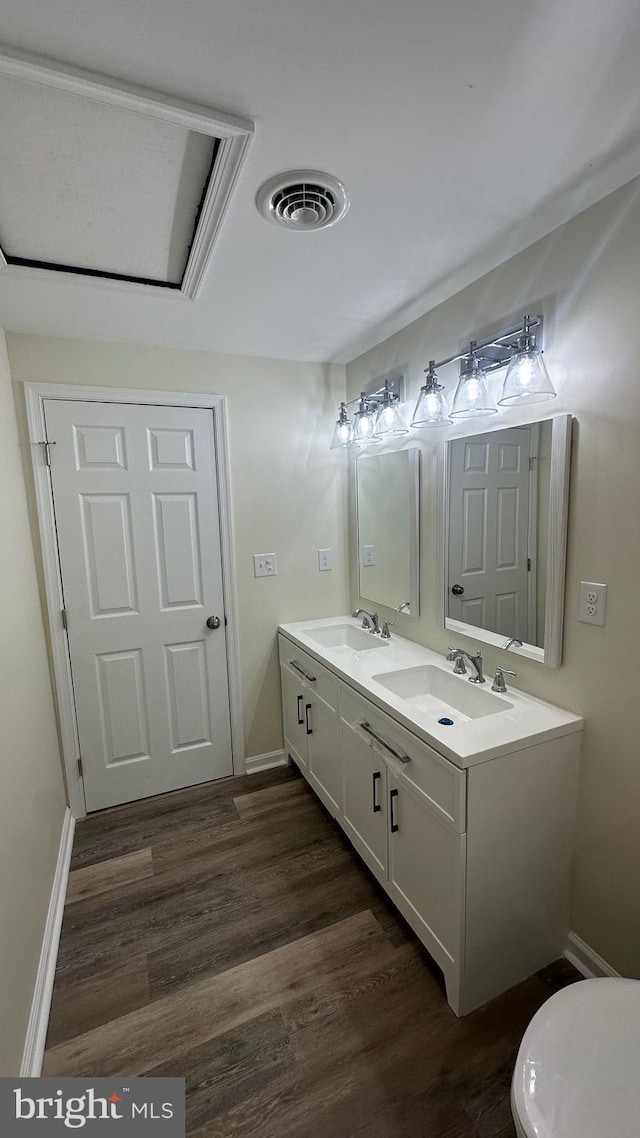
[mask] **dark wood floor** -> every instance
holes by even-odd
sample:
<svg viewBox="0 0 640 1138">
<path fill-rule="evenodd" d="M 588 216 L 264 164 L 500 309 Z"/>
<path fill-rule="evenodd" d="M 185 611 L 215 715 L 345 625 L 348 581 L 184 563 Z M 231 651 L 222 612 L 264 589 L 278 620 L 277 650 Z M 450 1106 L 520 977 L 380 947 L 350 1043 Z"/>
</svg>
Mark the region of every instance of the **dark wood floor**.
<svg viewBox="0 0 640 1138">
<path fill-rule="evenodd" d="M 207 1138 L 512 1138 L 508 1086 L 519 1040 L 531 1016 L 554 989 L 579 977 L 562 961 L 466 1018 L 457 1020 L 446 1003 L 436 968 L 302 779 L 292 771 L 280 770 L 221 782 L 106 811 L 77 824 L 44 1067 L 45 1075 L 170 1075 L 187 1077 L 188 1134 Z"/>
</svg>

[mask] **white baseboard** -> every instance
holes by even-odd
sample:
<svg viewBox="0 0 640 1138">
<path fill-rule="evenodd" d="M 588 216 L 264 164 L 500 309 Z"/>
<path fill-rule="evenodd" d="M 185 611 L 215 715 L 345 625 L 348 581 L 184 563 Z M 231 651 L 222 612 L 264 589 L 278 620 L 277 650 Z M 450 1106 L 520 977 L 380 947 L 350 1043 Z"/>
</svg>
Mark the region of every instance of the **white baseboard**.
<svg viewBox="0 0 640 1138">
<path fill-rule="evenodd" d="M 564 954 L 565 958 L 586 978 L 615 977 L 621 975 L 581 938 L 576 934 L 572 932 L 569 934 L 567 947 Z"/>
<path fill-rule="evenodd" d="M 245 769 L 247 774 L 255 773 L 278 767 L 287 765 L 287 756 L 285 750 L 280 750 L 272 752 L 245 758 Z"/>
<path fill-rule="evenodd" d="M 20 1077 L 37 1077 L 41 1074 L 63 915 L 69 872 L 75 824 L 71 811 L 68 806 L 63 821 L 57 861 L 48 910 L 22 1059 Z"/>
</svg>

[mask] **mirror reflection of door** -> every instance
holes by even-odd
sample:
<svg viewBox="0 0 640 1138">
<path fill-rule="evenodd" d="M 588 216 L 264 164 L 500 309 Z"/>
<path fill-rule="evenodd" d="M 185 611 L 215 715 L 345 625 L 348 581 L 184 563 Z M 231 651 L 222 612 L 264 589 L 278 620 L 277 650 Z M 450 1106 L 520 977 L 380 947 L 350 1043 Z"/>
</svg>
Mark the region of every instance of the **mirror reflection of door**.
<svg viewBox="0 0 640 1138">
<path fill-rule="evenodd" d="M 449 448 L 450 507 L 449 522 L 447 614 L 450 618 L 528 643 L 541 645 L 544 616 L 539 614 L 540 600 L 537 585 L 538 568 L 537 537 L 540 509 L 545 509 L 544 501 L 538 502 L 538 455 L 540 426 L 535 424 L 525 427 L 511 428 L 451 441 Z"/>
</svg>

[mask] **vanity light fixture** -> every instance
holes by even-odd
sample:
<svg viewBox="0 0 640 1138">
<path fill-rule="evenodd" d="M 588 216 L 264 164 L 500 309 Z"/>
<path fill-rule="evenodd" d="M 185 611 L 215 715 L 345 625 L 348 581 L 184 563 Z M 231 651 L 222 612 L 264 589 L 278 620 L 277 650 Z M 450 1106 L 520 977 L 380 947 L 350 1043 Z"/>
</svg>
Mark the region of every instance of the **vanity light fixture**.
<svg viewBox="0 0 640 1138">
<path fill-rule="evenodd" d="M 553 399 L 556 393 L 542 358 L 541 347 L 543 316 L 526 316 L 517 324 L 504 328 L 495 335 L 479 341 L 472 340 L 468 349 L 440 361 L 429 361 L 425 385 L 421 387 L 411 426 L 416 429 L 450 424 L 458 419 L 470 419 L 496 414 L 499 409 L 489 391 L 488 376 L 495 371 L 507 367 L 507 372 L 498 404 L 502 406 Z M 447 415 L 442 386 L 438 383 L 437 370 L 459 360 L 460 375 L 450 411 Z"/>
<path fill-rule="evenodd" d="M 530 318 L 525 316 L 522 336 L 518 338 L 517 344 L 509 363 L 500 398 L 497 402 L 501 405 L 513 405 L 540 402 L 556 397 L 556 393 L 542 358 L 542 353 L 536 344 L 536 336 L 530 332 Z"/>
<path fill-rule="evenodd" d="M 499 407 L 538 402 L 555 398 L 556 393 L 542 358 L 543 317 L 526 315 L 519 323 L 504 328 L 492 337 L 470 342 L 469 348 L 438 362 L 430 360 L 425 372 L 425 383 L 420 389 L 410 426 L 414 429 L 452 425 L 457 419 L 473 419 L 496 414 Z M 362 447 L 409 433 L 402 415 L 401 400 L 404 396 L 403 376 L 388 380 L 374 393 L 361 392 L 359 398 L 340 403 L 339 416 L 334 429 L 331 448 Z M 451 407 L 447 412 L 443 385 L 438 382 L 437 370 L 455 362 L 460 362 L 460 375 Z M 489 389 L 488 375 L 507 367 L 498 407 Z M 352 425 L 347 412 L 348 406 L 355 403 L 359 405 Z"/>
<path fill-rule="evenodd" d="M 336 449 L 345 448 L 349 446 L 351 442 L 353 423 L 348 417 L 345 402 L 341 402 L 338 418 L 336 422 L 330 449 Z"/>
<path fill-rule="evenodd" d="M 471 341 L 469 353 L 464 361 L 463 370 L 458 383 L 451 408 L 450 416 L 460 418 L 474 418 L 496 414 L 498 409 L 489 391 L 486 373 L 483 369 L 476 353 L 476 341 Z"/>
<path fill-rule="evenodd" d="M 408 434 L 408 429 L 402 414 L 399 395 L 391 392 L 386 389 L 376 417 L 375 432 L 376 437 L 389 436 L 397 436 Z"/>
<path fill-rule="evenodd" d="M 430 359 L 428 367 L 425 371 L 426 379 L 425 384 L 421 387 L 411 423 L 411 428 L 434 427 L 446 425 L 451 425 L 452 421 L 449 417 L 444 395 L 444 386 L 439 383 L 435 370 L 435 361 Z"/>
<path fill-rule="evenodd" d="M 368 398 L 365 392 L 361 392 L 359 406 L 354 418 L 353 430 L 350 445 L 361 447 L 380 441 L 376 434 L 376 418 L 375 407 Z"/>
<path fill-rule="evenodd" d="M 409 433 L 403 414 L 402 401 L 404 394 L 404 375 L 397 374 L 392 378 L 387 378 L 381 387 L 372 392 L 362 391 L 356 399 L 340 402 L 338 417 L 335 424 L 330 450 L 352 447 L 360 448 L 392 439 Z M 357 403 L 357 409 L 352 422 L 348 413 L 348 408 Z"/>
</svg>

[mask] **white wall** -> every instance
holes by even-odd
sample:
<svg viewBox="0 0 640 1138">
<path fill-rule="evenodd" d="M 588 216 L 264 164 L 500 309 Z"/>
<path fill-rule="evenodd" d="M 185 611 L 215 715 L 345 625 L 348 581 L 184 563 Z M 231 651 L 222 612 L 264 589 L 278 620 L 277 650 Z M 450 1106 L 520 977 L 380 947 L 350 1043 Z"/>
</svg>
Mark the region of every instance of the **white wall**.
<svg viewBox="0 0 640 1138">
<path fill-rule="evenodd" d="M 555 671 L 521 658 L 508 661 L 518 669 L 518 684 L 531 693 L 585 715 L 585 722 L 571 927 L 619 971 L 640 978 L 640 735 L 637 716 L 638 697 L 640 516 L 640 184 L 637 180 L 615 193 L 351 363 L 346 370 L 349 398 L 376 378 L 408 363 L 409 398 L 414 401 L 429 358 L 442 359 L 506 315 L 543 310 L 547 320 L 545 357 L 559 394 L 555 404 L 509 410 L 495 419 L 506 426 L 536 419 L 548 406 L 553 413 L 570 412 L 578 419 L 572 468 L 563 667 Z M 421 529 L 421 614 L 418 620 L 397 614 L 397 632 L 444 652 L 450 638 L 435 617 L 436 548 L 435 543 L 436 442 L 433 434 L 415 432 L 423 451 Z M 602 629 L 577 622 L 578 584 L 582 578 L 609 584 L 607 625 Z M 485 647 L 488 673 L 498 662 L 497 652 Z M 449 372 L 448 393 L 456 379 Z M 353 577 L 352 601 L 356 601 L 356 585 Z"/>
<path fill-rule="evenodd" d="M 0 1075 L 16 1075 L 19 1070 L 64 816 L 65 799 L 35 566 L 28 520 L 23 476 L 4 335 L 0 333 L 0 850 Z"/>
<path fill-rule="evenodd" d="M 228 397 L 232 508 L 235 544 L 246 756 L 262 754 L 282 748 L 279 674 L 275 634 L 277 623 L 344 612 L 348 599 L 346 563 L 346 462 L 344 453 L 328 451 L 337 404 L 344 396 L 345 368 L 212 354 L 11 334 L 7 338 L 18 411 L 23 415 L 23 396 L 19 385 L 25 382 L 60 382 L 104 386 L 216 393 Z M 252 554 L 276 552 L 278 576 L 254 579 Z M 333 570 L 318 573 L 317 548 L 333 548 Z"/>
</svg>

